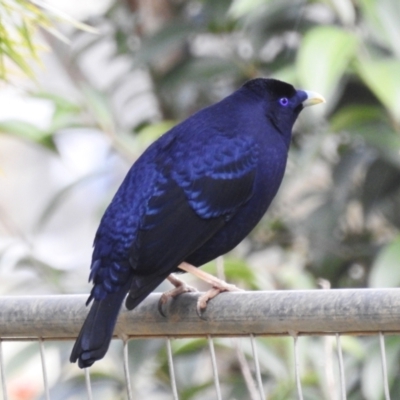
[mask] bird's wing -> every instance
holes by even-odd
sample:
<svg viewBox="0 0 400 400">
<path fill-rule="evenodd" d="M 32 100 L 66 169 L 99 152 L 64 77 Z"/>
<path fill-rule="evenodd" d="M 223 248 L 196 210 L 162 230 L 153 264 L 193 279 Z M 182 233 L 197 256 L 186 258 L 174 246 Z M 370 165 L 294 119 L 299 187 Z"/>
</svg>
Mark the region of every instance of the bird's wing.
<svg viewBox="0 0 400 400">
<path fill-rule="evenodd" d="M 226 221 L 230 219 L 243 204 L 247 202 L 252 195 L 258 157 L 258 146 L 249 138 L 242 136 L 227 137 L 222 135 L 215 135 L 208 138 L 207 142 L 190 149 L 185 156 L 185 163 L 174 162 L 173 178 L 184 191 L 189 204 L 199 217 L 208 219 L 222 216 Z"/>
<path fill-rule="evenodd" d="M 176 266 L 213 236 L 237 211 L 252 195 L 256 171 L 257 147 L 249 141 L 224 138 L 198 146 L 184 146 L 181 141 L 173 148 L 169 149 L 168 159 L 160 163 L 158 179 L 153 185 L 153 192 L 146 204 L 144 213 L 141 219 L 138 235 L 131 248 L 131 265 L 135 265 L 139 274 L 143 271 L 147 275 L 165 268 L 169 269 L 171 265 Z M 183 146 L 186 152 L 181 152 Z"/>
</svg>

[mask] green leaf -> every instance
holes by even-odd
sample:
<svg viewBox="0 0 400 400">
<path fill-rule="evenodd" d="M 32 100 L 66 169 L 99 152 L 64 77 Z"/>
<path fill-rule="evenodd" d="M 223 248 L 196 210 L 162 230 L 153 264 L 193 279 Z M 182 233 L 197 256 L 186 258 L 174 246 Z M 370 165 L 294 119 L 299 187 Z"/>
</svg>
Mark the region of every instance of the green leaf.
<svg viewBox="0 0 400 400">
<path fill-rule="evenodd" d="M 41 141 L 43 138 L 47 136 L 47 132 L 41 130 L 32 124 L 23 121 L 17 120 L 9 120 L 0 122 L 0 132 L 17 135 L 26 139 L 31 140 L 37 142 Z"/>
<path fill-rule="evenodd" d="M 230 256 L 224 256 L 224 272 L 226 280 L 230 282 L 238 282 L 238 281 L 246 283 L 250 288 L 254 289 L 258 288 L 255 273 L 243 259 L 237 258 Z M 215 260 L 211 262 L 206 264 L 202 269 L 216 276 L 217 274 L 217 266 Z"/>
<path fill-rule="evenodd" d="M 176 341 L 173 342 L 174 347 L 173 345 L 174 354 L 175 356 L 187 354 L 192 354 L 196 352 L 202 351 L 207 344 L 207 342 L 205 338 L 197 338 L 195 339 L 188 339 L 184 340 Z"/>
<path fill-rule="evenodd" d="M 0 132 L 18 135 L 22 137 L 27 138 L 31 140 L 36 140 L 43 136 L 43 132 L 37 128 L 37 127 L 30 123 L 18 120 L 9 120 L 0 122 Z"/>
<path fill-rule="evenodd" d="M 377 150 L 383 158 L 391 162 L 392 164 L 400 166 L 400 159 L 399 155 L 400 147 L 400 136 L 385 124 L 371 123 L 356 129 L 349 129 L 348 132 L 351 136 L 358 140 L 362 139 L 370 146 Z"/>
<path fill-rule="evenodd" d="M 397 123 L 400 123 L 400 61 L 392 59 L 386 59 L 388 60 L 376 61 L 361 60 L 358 64 L 358 70 L 361 78 L 382 103 Z"/>
<path fill-rule="evenodd" d="M 75 28 L 93 34 L 98 34 L 99 32 L 97 29 L 91 26 L 81 22 L 73 18 L 66 13 L 56 7 L 55 7 L 50 4 L 41 1 L 40 4 L 40 8 L 42 8 L 50 13 L 55 15 L 58 19 L 69 24 Z"/>
<path fill-rule="evenodd" d="M 276 71 L 274 71 L 271 75 L 272 78 L 280 80 L 287 82 L 296 82 L 297 78 L 296 66 L 292 65 L 288 65 L 286 66 L 281 67 Z"/>
<path fill-rule="evenodd" d="M 268 0 L 234 0 L 231 5 L 229 10 L 228 13 L 230 15 L 234 18 L 239 18 L 245 16 L 250 13 L 256 10 L 261 6 L 265 5 L 270 1 Z"/>
<path fill-rule="evenodd" d="M 68 42 L 68 38 L 55 28 L 54 20 L 61 20 L 77 28 L 88 32 L 95 33 L 94 29 L 73 19 L 53 6 L 45 4 L 43 1 L 35 1 L 31 2 L 19 0 L 1 2 L 0 25 L 0 79 L 7 79 L 9 68 L 5 67 L 3 58 L 11 60 L 23 73 L 34 79 L 34 72 L 31 66 L 30 59 L 41 64 L 38 54 L 43 48 L 36 40 L 35 33 L 39 27 L 46 30 L 56 37 L 65 42 Z"/>
<path fill-rule="evenodd" d="M 36 49 L 33 43 L 32 42 L 31 38 L 34 34 L 34 30 L 32 26 L 30 25 L 28 20 L 27 18 L 23 18 L 21 27 L 18 28 L 21 38 L 22 38 L 24 43 L 29 50 L 30 51 L 30 55 L 37 61 L 39 60 Z"/>
<path fill-rule="evenodd" d="M 30 94 L 34 98 L 43 99 L 51 101 L 58 108 L 65 109 L 78 112 L 79 111 L 81 111 L 81 106 L 74 102 L 66 98 L 56 94 L 47 92 L 42 92 L 38 91 L 40 92 L 34 92 Z"/>
<path fill-rule="evenodd" d="M 346 70 L 357 49 L 358 42 L 355 35 L 343 29 L 331 26 L 319 26 L 308 31 L 304 38 L 298 54 L 296 66 L 300 84 L 306 89 L 319 91 L 328 101 L 333 98 L 339 88 L 339 82 Z"/>
<path fill-rule="evenodd" d="M 229 257 L 225 257 L 224 262 L 224 268 L 226 276 L 228 281 L 242 281 L 246 283 L 253 288 L 257 287 L 256 286 L 256 278 L 253 270 L 248 265 L 245 260 L 239 258 Z"/>
<path fill-rule="evenodd" d="M 146 125 L 140 129 L 137 136 L 138 140 L 142 141 L 148 145 L 150 144 L 161 136 L 166 132 L 176 125 L 178 123 L 175 121 L 165 120 L 160 122 L 152 124 Z"/>
<path fill-rule="evenodd" d="M 366 124 L 372 122 L 381 121 L 383 122 L 387 120 L 383 114 L 382 109 L 378 107 L 373 106 L 359 105 L 352 105 L 339 110 L 331 119 L 330 122 L 330 127 L 333 132 L 338 132 L 349 129 L 362 128 Z"/>
<path fill-rule="evenodd" d="M 352 336 L 347 336 L 343 335 L 342 337 L 341 335 L 341 344 L 342 350 L 346 353 L 359 360 L 362 360 L 365 356 L 365 350 L 358 339 Z"/>
<path fill-rule="evenodd" d="M 85 99 L 96 122 L 100 127 L 105 132 L 113 134 L 115 130 L 114 127 L 114 122 L 112 114 L 110 105 L 105 95 L 98 91 L 88 86 L 84 86 L 82 91 L 85 96 Z"/>
<path fill-rule="evenodd" d="M 400 58 L 400 43 L 399 39 L 400 35 L 400 26 L 399 22 L 400 16 L 400 2 L 397 0 L 359 0 L 357 4 L 360 8 L 363 15 L 369 26 L 367 26 L 370 34 L 373 33 L 378 40 L 380 40 L 381 44 L 389 48 Z"/>
<path fill-rule="evenodd" d="M 0 133 L 15 135 L 27 140 L 34 142 L 43 146 L 53 151 L 57 151 L 57 148 L 54 142 L 53 138 L 53 134 L 46 131 L 40 129 L 34 125 L 24 121 L 16 120 L 8 120 L 0 122 Z"/>
<path fill-rule="evenodd" d="M 381 250 L 373 263 L 369 279 L 369 285 L 372 287 L 395 287 L 400 286 L 400 270 L 399 266 L 400 254 L 400 234 L 393 241 Z"/>
<path fill-rule="evenodd" d="M 10 42 L 7 38 L 2 37 L 2 44 L 0 48 L 0 52 L 4 54 L 29 77 L 33 77 L 33 72 L 29 65 L 25 60 L 25 59 L 22 55 L 18 50 L 17 46 L 14 42 Z"/>
</svg>

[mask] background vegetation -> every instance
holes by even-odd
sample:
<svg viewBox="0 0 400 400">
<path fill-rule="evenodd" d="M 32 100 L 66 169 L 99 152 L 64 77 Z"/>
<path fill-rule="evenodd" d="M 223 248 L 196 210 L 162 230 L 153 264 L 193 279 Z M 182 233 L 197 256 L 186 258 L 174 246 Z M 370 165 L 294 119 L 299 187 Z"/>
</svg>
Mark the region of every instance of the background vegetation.
<svg viewBox="0 0 400 400">
<path fill-rule="evenodd" d="M 286 177 L 274 205 L 248 239 L 224 259 L 227 279 L 251 290 L 316 288 L 321 277 L 333 287 L 387 287 L 400 285 L 400 38 L 400 2 L 396 0 L 196 0 L 136 0 L 112 1 L 84 21 L 98 33 L 79 26 L 54 25 L 48 11 L 30 4 L 25 10 L 18 9 L 24 1 L 0 1 L 1 15 L 0 78 L 12 81 L 0 94 L 0 215 L 0 290 L 2 294 L 65 293 L 86 293 L 91 242 L 100 217 L 131 163 L 152 141 L 176 123 L 198 109 L 221 99 L 247 80 L 259 76 L 274 77 L 291 82 L 295 86 L 320 92 L 327 98 L 327 106 L 305 111 L 296 125 Z M 378 341 L 369 339 L 344 338 L 348 400 L 382 400 Z M 130 342 L 135 390 L 146 398 L 159 399 L 170 398 L 165 349 L 161 341 Z M 291 341 L 286 339 L 260 339 L 259 346 L 263 377 L 269 400 L 295 398 Z M 182 400 L 212 398 L 212 377 L 203 371 L 207 361 L 202 340 L 174 341 L 178 383 Z M 303 339 L 304 350 L 301 355 L 305 399 L 336 399 L 324 375 L 326 339 Z M 66 362 L 71 344 L 54 346 L 54 370 L 51 382 L 58 387 L 51 398 L 72 399 L 85 389 L 81 374 Z M 230 340 L 217 341 L 220 373 L 226 398 L 251 398 L 236 357 L 228 350 L 237 346 Z M 121 349 L 115 345 L 106 360 L 93 368 L 97 398 L 116 398 L 121 395 Z M 400 342 L 394 338 L 387 340 L 392 398 L 400 398 L 399 365 Z M 11 376 L 21 376 L 20 361 L 33 355 L 30 345 L 9 358 L 7 366 Z M 3 22 L 9 6 L 21 17 L 11 17 L 12 28 Z M 35 83 L 12 76 L 16 69 L 35 78 Z M 33 383 L 25 398 L 37 398 L 38 390 Z M 21 103 L 17 111 L 10 110 L 16 95 Z M 30 58 L 40 59 L 44 68 L 31 63 Z M 242 343 L 244 354 L 250 354 L 249 344 Z M 38 23 L 47 28 L 33 35 Z M 213 262 L 204 268 L 215 271 Z M 70 42 L 59 41 L 61 35 Z"/>
</svg>

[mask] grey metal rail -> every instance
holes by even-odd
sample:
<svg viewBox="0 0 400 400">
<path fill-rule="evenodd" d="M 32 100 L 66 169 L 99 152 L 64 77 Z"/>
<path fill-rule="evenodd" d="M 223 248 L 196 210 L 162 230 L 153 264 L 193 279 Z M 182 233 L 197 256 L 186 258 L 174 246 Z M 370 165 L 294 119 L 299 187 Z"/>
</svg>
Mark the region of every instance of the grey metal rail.
<svg viewBox="0 0 400 400">
<path fill-rule="evenodd" d="M 152 294 L 138 307 L 132 311 L 122 310 L 117 324 L 115 335 L 122 337 L 190 337 L 210 335 L 219 336 L 265 335 L 322 334 L 344 333 L 349 334 L 371 334 L 400 332 L 400 289 L 349 289 L 343 290 L 268 291 L 223 293 L 211 301 L 202 319 L 196 314 L 196 301 L 199 294 L 185 294 L 169 302 L 164 309 L 167 317 L 160 316 L 157 307 L 160 294 Z M 84 304 L 88 296 L 76 295 L 58 295 L 51 296 L 0 297 L 0 337 L 4 339 L 25 340 L 30 338 L 57 339 L 72 339 L 76 337 L 88 311 Z"/>
</svg>

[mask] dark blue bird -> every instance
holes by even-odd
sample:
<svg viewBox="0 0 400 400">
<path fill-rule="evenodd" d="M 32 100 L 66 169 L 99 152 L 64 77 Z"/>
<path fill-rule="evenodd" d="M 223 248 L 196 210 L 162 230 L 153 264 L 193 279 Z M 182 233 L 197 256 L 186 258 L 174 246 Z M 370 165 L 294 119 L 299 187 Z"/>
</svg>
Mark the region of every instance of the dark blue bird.
<svg viewBox="0 0 400 400">
<path fill-rule="evenodd" d="M 128 292 L 126 307 L 132 309 L 145 299 L 161 282 L 181 267 L 186 270 L 192 270 L 233 249 L 255 226 L 267 210 L 281 183 L 285 169 L 293 124 L 304 106 L 324 102 L 323 98 L 315 93 L 295 89 L 289 84 L 276 80 L 259 78 L 249 81 L 238 90 L 218 103 L 198 112 L 173 128 L 153 143 L 133 165 L 104 214 L 95 237 L 90 278 L 94 285 L 87 303 L 93 303 L 69 358 L 83 368 L 90 366 L 105 355 L 108 349 L 121 305 Z M 170 281 L 178 286 L 177 292 L 186 291 L 171 276 Z M 217 291 L 230 289 L 222 285 Z"/>
</svg>

